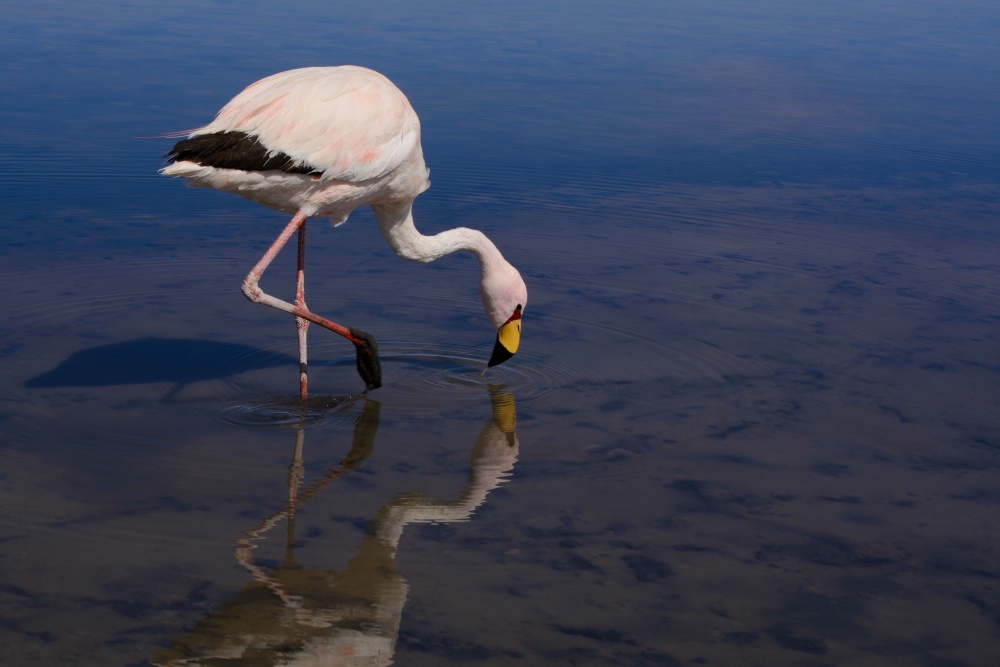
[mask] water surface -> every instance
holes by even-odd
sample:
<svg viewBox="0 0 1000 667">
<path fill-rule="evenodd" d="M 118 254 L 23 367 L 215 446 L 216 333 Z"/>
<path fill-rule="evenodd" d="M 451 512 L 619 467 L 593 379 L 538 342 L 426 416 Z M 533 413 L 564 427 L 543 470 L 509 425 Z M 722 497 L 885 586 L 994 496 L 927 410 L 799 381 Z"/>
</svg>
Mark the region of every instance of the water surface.
<svg viewBox="0 0 1000 667">
<path fill-rule="evenodd" d="M 0 647 L 9 665 L 273 664 L 878 665 L 994 665 L 1000 658 L 1000 495 L 998 206 L 1000 153 L 1000 12 L 992 4 L 719 2 L 574 3 L 350 7 L 199 4 L 39 3 L 9 9 L 0 32 L 0 72 L 8 92 L 0 126 L 0 276 L 6 286 L 0 323 Z M 423 267 L 394 258 L 365 210 L 337 230 L 318 220 L 309 225 L 307 280 L 312 309 L 376 335 L 383 355 L 385 386 L 363 398 L 350 348 L 311 329 L 311 400 L 298 402 L 294 325 L 285 315 L 244 301 L 238 284 L 286 220 L 229 194 L 190 189 L 155 174 L 171 141 L 155 136 L 200 125 L 245 84 L 283 68 L 340 63 L 363 64 L 390 75 L 418 109 L 433 186 L 416 203 L 417 226 L 428 233 L 464 224 L 484 230 L 523 273 L 530 291 L 521 352 L 510 362 L 483 375 L 493 336 L 478 304 L 476 261 L 456 255 Z M 286 251 L 262 281 L 274 293 L 291 294 L 295 259 Z"/>
</svg>

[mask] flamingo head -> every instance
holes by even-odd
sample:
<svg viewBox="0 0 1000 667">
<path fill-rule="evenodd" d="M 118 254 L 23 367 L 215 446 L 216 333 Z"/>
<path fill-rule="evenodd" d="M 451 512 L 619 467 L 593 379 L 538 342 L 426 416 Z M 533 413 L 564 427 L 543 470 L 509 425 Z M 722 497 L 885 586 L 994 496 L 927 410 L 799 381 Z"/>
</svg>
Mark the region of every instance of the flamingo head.
<svg viewBox="0 0 1000 667">
<path fill-rule="evenodd" d="M 510 359 L 517 351 L 520 339 L 522 315 L 527 302 L 527 288 L 518 271 L 504 259 L 494 264 L 484 266 L 480 287 L 484 308 L 491 322 L 498 332 L 488 367 L 492 367 Z"/>
</svg>

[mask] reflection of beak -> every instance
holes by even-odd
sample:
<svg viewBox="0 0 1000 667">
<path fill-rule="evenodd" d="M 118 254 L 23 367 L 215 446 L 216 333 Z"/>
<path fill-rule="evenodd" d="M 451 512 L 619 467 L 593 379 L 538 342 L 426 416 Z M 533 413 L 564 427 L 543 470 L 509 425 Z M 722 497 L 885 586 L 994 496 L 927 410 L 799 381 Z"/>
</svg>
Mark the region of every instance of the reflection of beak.
<svg viewBox="0 0 1000 667">
<path fill-rule="evenodd" d="M 491 357 L 488 363 L 488 367 L 493 367 L 510 359 L 517 351 L 519 344 L 521 328 L 520 309 L 515 314 L 516 317 L 511 318 L 498 329 L 497 337 Z"/>
<path fill-rule="evenodd" d="M 503 385 L 497 386 L 487 386 L 491 400 L 492 414 L 494 424 L 510 438 L 516 432 L 516 410 L 514 398 L 512 394 L 506 391 L 502 391 Z"/>
</svg>

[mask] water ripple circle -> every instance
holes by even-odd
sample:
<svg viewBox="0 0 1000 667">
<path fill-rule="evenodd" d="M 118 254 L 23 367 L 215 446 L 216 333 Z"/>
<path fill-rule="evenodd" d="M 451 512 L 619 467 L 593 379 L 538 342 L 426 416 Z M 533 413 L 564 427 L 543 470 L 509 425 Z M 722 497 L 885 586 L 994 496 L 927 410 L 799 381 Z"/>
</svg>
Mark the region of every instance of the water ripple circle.
<svg viewBox="0 0 1000 667">
<path fill-rule="evenodd" d="M 288 396 L 278 396 L 258 399 L 225 407 L 219 413 L 219 418 L 230 425 L 256 427 L 278 427 L 337 422 L 351 423 L 354 419 L 353 404 L 360 398 L 355 396 L 312 396 L 304 399 Z"/>
</svg>

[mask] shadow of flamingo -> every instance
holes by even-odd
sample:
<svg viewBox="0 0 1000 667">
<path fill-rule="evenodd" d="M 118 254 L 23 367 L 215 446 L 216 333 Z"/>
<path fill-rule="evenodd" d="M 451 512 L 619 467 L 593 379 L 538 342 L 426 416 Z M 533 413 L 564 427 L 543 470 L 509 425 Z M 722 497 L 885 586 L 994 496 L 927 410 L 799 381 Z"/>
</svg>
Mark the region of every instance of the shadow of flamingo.
<svg viewBox="0 0 1000 667">
<path fill-rule="evenodd" d="M 230 377 L 251 371 L 297 364 L 295 357 L 240 344 L 198 339 L 174 339 L 155 337 L 137 339 L 92 347 L 75 352 L 52 370 L 30 379 L 25 384 L 26 388 L 95 387 L 141 384 L 170 383 L 174 385 L 161 400 L 165 402 L 173 398 L 184 388 L 194 383 Z"/>
</svg>

